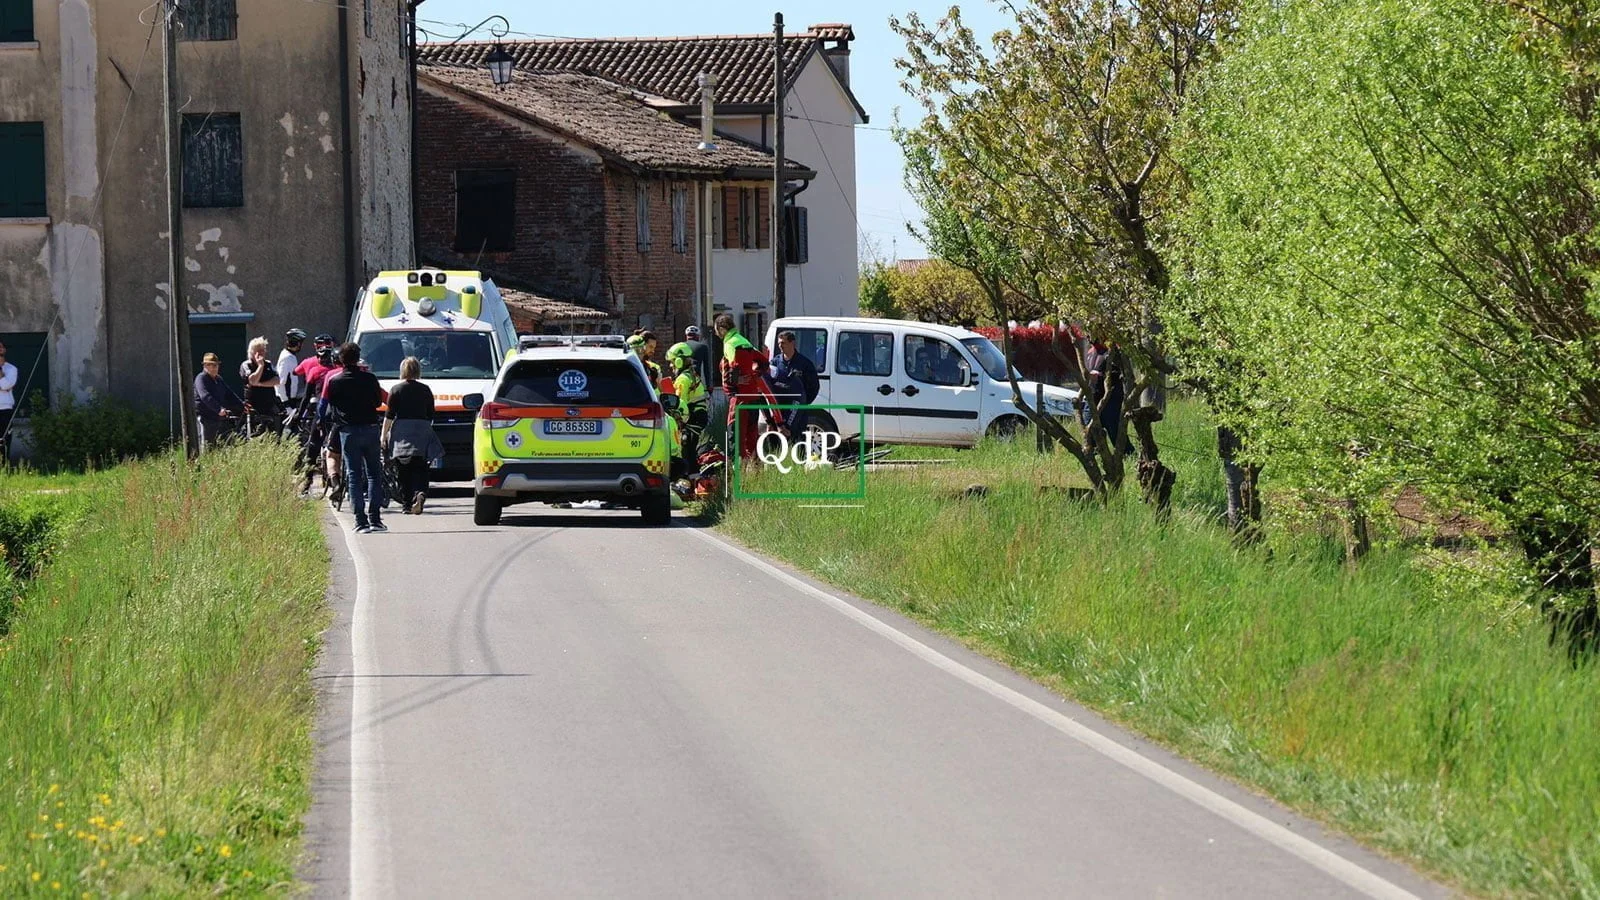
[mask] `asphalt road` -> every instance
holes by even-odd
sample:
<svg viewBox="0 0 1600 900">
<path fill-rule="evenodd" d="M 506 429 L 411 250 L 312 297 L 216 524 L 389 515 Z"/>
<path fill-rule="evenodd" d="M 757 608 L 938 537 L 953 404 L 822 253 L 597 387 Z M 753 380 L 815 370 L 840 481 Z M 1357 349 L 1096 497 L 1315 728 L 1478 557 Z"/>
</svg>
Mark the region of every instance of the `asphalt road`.
<svg viewBox="0 0 1600 900">
<path fill-rule="evenodd" d="M 391 515 L 388 535 L 354 535 L 347 514 L 330 531 L 338 615 L 319 676 L 323 699 L 307 876 L 319 897 L 607 896 L 1404 897 L 1446 893 L 1409 871 L 1106 724 L 1096 716 L 894 614 L 833 593 L 691 528 L 645 529 L 635 513 L 512 507 L 499 528 L 474 528 L 466 497 L 436 500 L 422 518 Z"/>
</svg>

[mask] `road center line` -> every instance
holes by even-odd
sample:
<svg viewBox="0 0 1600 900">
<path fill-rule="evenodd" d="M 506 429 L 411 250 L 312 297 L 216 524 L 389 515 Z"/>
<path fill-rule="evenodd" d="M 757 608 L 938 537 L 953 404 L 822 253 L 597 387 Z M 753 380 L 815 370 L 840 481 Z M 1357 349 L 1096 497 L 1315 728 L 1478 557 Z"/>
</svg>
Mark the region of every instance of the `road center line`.
<svg viewBox="0 0 1600 900">
<path fill-rule="evenodd" d="M 1027 714 L 1110 759 L 1193 802 L 1259 838 L 1295 856 L 1366 895 L 1385 900 L 1417 900 L 1416 895 L 1324 847 L 1105 736 L 1061 712 L 1024 695 L 959 662 L 838 597 L 816 587 L 724 539 L 700 529 L 681 526 L 692 535 L 816 599 L 945 672 Z"/>
<path fill-rule="evenodd" d="M 348 776 L 350 787 L 349 863 L 349 894 L 350 898 L 394 896 L 389 884 L 390 866 L 380 863 L 380 856 L 388 851 L 388 828 L 379 808 L 382 771 L 381 746 L 374 704 L 376 680 L 360 677 L 377 675 L 373 637 L 368 626 L 371 611 L 374 580 L 369 560 L 356 537 L 352 525 L 341 516 L 335 516 L 355 566 L 357 584 L 351 619 L 351 713 L 348 739 L 350 750 Z"/>
</svg>

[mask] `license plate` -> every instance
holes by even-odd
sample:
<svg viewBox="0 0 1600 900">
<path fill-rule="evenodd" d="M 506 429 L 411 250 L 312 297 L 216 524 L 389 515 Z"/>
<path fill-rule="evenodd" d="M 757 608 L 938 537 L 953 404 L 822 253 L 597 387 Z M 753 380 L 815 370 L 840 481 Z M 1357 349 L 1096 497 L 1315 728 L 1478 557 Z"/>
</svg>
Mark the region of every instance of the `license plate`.
<svg viewBox="0 0 1600 900">
<path fill-rule="evenodd" d="M 545 420 L 543 427 L 544 433 L 554 435 L 561 434 L 598 435 L 600 431 L 600 419 L 564 419 L 562 420 Z"/>
</svg>

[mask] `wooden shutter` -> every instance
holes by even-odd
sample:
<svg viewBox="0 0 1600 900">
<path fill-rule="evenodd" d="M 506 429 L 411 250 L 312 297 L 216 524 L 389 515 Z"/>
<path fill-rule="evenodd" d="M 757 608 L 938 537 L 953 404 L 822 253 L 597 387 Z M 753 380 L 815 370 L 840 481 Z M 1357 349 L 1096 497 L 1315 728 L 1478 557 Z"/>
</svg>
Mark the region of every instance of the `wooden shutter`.
<svg viewBox="0 0 1600 900">
<path fill-rule="evenodd" d="M 0 124 L 0 218 L 42 217 L 47 215 L 46 202 L 44 137 L 43 122 L 12 122 Z"/>
<path fill-rule="evenodd" d="M 35 40 L 33 21 L 33 0 L 0 0 L 0 42 L 31 42 Z"/>
<path fill-rule="evenodd" d="M 183 206 L 191 208 L 220 207 L 239 207 L 243 205 L 243 181 L 241 121 L 239 113 L 184 114 L 182 124 L 182 184 Z"/>
<path fill-rule="evenodd" d="M 187 0 L 179 8 L 179 39 L 193 41 L 212 41 L 235 40 L 237 36 L 236 23 L 236 0 Z"/>
<path fill-rule="evenodd" d="M 755 189 L 756 223 L 757 230 L 755 245 L 756 249 L 770 249 L 772 233 L 771 211 L 771 189 L 763 187 Z"/>
<path fill-rule="evenodd" d="M 788 264 L 798 265 L 809 262 L 808 227 L 808 216 L 806 207 L 787 206 L 785 210 L 786 220 L 785 229 L 785 259 Z"/>
<path fill-rule="evenodd" d="M 725 186 L 721 188 L 723 216 L 723 247 L 730 249 L 742 248 L 741 235 L 741 211 L 740 206 L 741 188 Z"/>
</svg>

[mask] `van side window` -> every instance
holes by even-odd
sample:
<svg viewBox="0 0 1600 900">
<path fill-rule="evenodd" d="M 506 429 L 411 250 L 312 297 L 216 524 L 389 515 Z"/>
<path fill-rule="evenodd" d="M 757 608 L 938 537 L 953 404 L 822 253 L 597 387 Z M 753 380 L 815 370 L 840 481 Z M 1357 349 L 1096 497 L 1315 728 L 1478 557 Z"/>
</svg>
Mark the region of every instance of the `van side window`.
<svg viewBox="0 0 1600 900">
<path fill-rule="evenodd" d="M 944 386 L 962 386 L 966 382 L 960 366 L 963 358 L 954 346 L 941 339 L 916 335 L 907 335 L 904 340 L 904 365 L 906 376 L 923 383 Z"/>
<path fill-rule="evenodd" d="M 792 329 L 796 335 L 796 352 L 805 356 L 814 363 L 819 374 L 827 374 L 827 357 L 828 331 L 824 328 L 801 328 Z"/>
<path fill-rule="evenodd" d="M 892 376 L 893 334 L 889 333 L 841 331 L 838 338 L 839 343 L 835 368 L 839 375 L 863 375 L 885 377 Z"/>
</svg>

